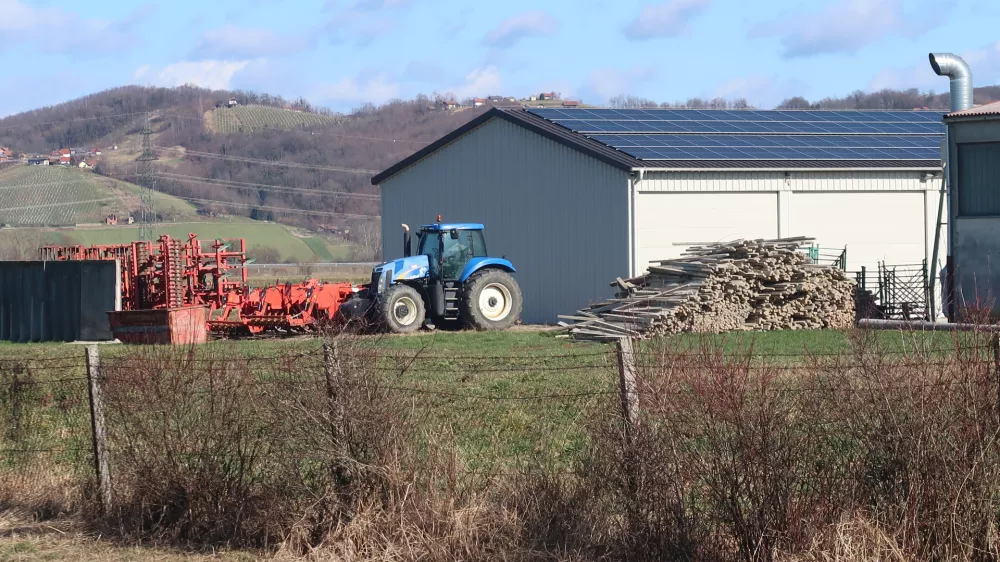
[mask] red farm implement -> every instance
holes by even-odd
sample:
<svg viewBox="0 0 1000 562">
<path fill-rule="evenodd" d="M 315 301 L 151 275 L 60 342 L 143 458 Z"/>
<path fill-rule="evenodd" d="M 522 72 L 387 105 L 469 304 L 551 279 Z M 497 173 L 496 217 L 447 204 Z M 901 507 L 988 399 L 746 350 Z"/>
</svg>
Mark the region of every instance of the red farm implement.
<svg viewBox="0 0 1000 562">
<path fill-rule="evenodd" d="M 121 268 L 122 311 L 109 311 L 113 331 L 120 340 L 134 342 L 162 342 L 203 341 L 208 331 L 229 335 L 258 334 L 268 331 L 279 333 L 297 333 L 313 331 L 334 320 L 340 304 L 356 290 L 351 283 L 324 283 L 312 278 L 297 284 L 250 288 L 248 280 L 245 239 L 216 240 L 210 243 L 199 241 L 194 233 L 185 241 L 162 235 L 155 241 L 139 241 L 128 244 L 92 246 L 44 246 L 40 251 L 42 260 L 118 260 Z"/>
</svg>

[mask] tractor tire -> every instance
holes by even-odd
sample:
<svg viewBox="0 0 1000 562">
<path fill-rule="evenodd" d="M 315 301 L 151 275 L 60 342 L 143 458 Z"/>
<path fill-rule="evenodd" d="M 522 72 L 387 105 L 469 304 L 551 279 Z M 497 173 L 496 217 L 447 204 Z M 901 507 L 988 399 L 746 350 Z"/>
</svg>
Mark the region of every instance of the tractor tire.
<svg viewBox="0 0 1000 562">
<path fill-rule="evenodd" d="M 518 284 L 510 274 L 498 269 L 487 269 L 476 273 L 466 281 L 462 299 L 462 315 L 464 323 L 471 328 L 482 331 L 502 330 L 510 328 L 519 320 L 522 309 L 522 295 Z"/>
<path fill-rule="evenodd" d="M 407 285 L 398 284 L 391 287 L 379 301 L 378 314 L 378 321 L 387 330 L 394 333 L 407 333 L 419 330 L 423 325 L 426 313 L 423 299 L 417 290 Z"/>
</svg>

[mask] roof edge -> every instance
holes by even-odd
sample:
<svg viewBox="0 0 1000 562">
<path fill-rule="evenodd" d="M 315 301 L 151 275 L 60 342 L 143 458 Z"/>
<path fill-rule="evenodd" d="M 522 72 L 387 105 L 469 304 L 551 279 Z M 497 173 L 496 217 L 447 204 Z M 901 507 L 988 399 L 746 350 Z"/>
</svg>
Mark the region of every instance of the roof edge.
<svg viewBox="0 0 1000 562">
<path fill-rule="evenodd" d="M 603 144 L 568 130 L 569 135 L 559 135 L 533 122 L 533 117 L 522 108 L 510 109 L 494 107 L 400 161 L 371 178 L 371 184 L 377 185 L 397 174 L 406 168 L 439 150 L 466 133 L 484 124 L 494 118 L 500 118 L 525 128 L 544 137 L 593 157 L 623 171 L 630 171 L 639 161 L 622 153 L 620 157 L 615 158 L 603 153 L 600 148 L 609 149 Z M 580 138 L 570 138 L 571 134 Z M 589 146 L 590 142 L 598 146 Z"/>
</svg>

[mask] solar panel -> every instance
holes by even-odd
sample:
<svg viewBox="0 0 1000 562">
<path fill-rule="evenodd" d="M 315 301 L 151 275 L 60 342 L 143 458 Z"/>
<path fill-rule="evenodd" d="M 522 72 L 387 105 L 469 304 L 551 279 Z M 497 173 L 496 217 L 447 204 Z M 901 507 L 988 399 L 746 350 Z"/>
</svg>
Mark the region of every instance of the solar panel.
<svg viewBox="0 0 1000 562">
<path fill-rule="evenodd" d="M 527 111 L 638 159 L 680 160 L 937 160 L 940 156 L 940 142 L 945 130 L 942 121 L 943 111 L 822 111 L 818 110 L 790 111 L 659 109 L 572 109 L 540 108 Z"/>
</svg>

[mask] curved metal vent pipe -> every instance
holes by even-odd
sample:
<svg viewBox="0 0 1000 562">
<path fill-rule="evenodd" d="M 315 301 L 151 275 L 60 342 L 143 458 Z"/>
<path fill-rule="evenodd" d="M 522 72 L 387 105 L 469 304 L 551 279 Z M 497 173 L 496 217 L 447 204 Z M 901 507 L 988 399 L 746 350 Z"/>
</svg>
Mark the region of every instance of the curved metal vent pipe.
<svg viewBox="0 0 1000 562">
<path fill-rule="evenodd" d="M 973 104 L 973 92 L 972 73 L 968 64 L 959 56 L 949 53 L 930 53 L 929 58 L 931 66 L 937 75 L 950 77 L 950 85 L 951 111 L 958 111 L 971 108 Z"/>
</svg>

